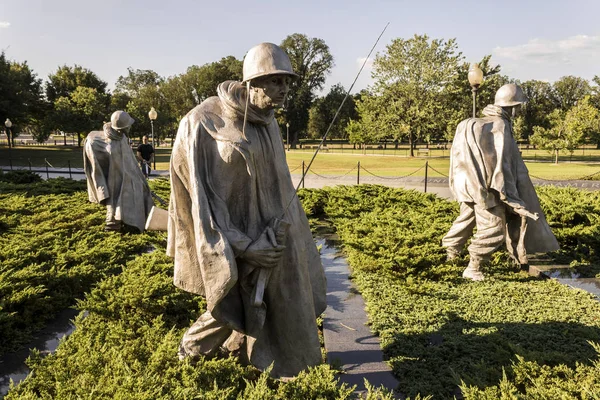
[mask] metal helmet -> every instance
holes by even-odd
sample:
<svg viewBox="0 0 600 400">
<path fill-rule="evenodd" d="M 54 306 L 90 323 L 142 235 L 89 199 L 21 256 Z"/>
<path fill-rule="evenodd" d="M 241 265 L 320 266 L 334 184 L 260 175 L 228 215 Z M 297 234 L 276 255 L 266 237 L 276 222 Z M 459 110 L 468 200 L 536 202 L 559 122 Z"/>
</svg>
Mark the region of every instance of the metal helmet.
<svg viewBox="0 0 600 400">
<path fill-rule="evenodd" d="M 512 83 L 503 85 L 496 93 L 495 98 L 494 105 L 502 107 L 507 107 L 514 106 L 520 104 L 526 103 L 528 100 L 523 91 L 518 85 Z"/>
<path fill-rule="evenodd" d="M 292 76 L 298 76 L 294 72 L 289 58 L 285 51 L 275 44 L 269 43 L 262 43 L 249 50 L 244 59 L 243 66 L 243 83 L 262 76 L 278 74 L 284 74 Z"/>
<path fill-rule="evenodd" d="M 130 127 L 135 121 L 127 112 L 119 110 L 114 112 L 111 116 L 111 127 L 116 130 L 124 129 Z"/>
</svg>

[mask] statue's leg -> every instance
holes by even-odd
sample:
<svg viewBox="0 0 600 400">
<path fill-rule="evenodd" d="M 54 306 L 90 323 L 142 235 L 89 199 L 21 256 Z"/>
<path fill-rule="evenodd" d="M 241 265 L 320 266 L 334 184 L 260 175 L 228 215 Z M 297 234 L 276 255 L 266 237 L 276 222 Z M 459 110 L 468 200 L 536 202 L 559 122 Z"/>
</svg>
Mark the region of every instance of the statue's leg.
<svg viewBox="0 0 600 400">
<path fill-rule="evenodd" d="M 115 210 L 113 206 L 109 204 L 107 204 L 107 213 L 105 222 L 106 222 L 105 226 L 105 230 L 112 231 L 116 231 L 120 230 L 121 226 L 121 221 L 117 221 L 115 217 Z"/>
<path fill-rule="evenodd" d="M 460 253 L 464 247 L 468 239 L 471 235 L 476 224 L 475 217 L 474 207 L 472 203 L 460 203 L 460 213 L 459 215 L 448 232 L 442 240 L 442 246 L 446 248 L 448 259 L 449 260 L 456 258 Z"/>
<path fill-rule="evenodd" d="M 218 321 L 212 317 L 211 313 L 207 311 L 199 317 L 197 321 L 186 331 L 182 339 L 179 351 L 179 355 L 180 359 L 187 357 L 195 358 L 201 355 L 208 356 L 213 356 L 218 352 L 223 344 L 231 334 L 233 330 L 224 323 Z"/>
<path fill-rule="evenodd" d="M 506 211 L 503 203 L 488 209 L 477 205 L 474 206 L 477 230 L 468 249 L 470 256 L 470 261 L 468 266 L 463 273 L 463 277 L 470 279 L 479 281 L 485 279 L 480 270 L 481 264 L 489 260 L 491 254 L 501 246 L 505 242 L 506 236 Z"/>
</svg>

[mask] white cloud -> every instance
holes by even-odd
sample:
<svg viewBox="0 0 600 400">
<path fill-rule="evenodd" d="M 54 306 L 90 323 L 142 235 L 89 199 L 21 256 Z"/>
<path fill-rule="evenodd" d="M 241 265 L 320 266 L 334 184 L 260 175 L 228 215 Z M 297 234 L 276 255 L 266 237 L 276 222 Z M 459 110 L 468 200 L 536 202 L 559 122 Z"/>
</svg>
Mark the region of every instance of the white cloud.
<svg viewBox="0 0 600 400">
<path fill-rule="evenodd" d="M 553 41 L 544 39 L 535 38 L 528 41 L 527 43 L 515 46 L 503 47 L 497 47 L 493 49 L 493 55 L 499 58 L 509 59 L 517 61 L 548 62 L 554 63 L 559 62 L 570 62 L 573 58 L 577 58 L 587 55 L 596 55 L 600 53 L 600 36 L 577 35 L 565 39 Z"/>
<path fill-rule="evenodd" d="M 7 28 L 11 25 L 10 22 L 4 21 L 0 21 L 0 28 Z"/>
</svg>

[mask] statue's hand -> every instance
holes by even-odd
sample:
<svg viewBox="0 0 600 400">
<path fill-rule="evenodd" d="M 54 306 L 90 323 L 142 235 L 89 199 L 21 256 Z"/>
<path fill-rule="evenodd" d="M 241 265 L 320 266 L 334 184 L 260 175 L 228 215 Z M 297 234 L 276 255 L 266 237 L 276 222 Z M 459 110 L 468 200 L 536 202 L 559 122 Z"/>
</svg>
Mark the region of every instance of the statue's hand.
<svg viewBox="0 0 600 400">
<path fill-rule="evenodd" d="M 536 221 L 540 218 L 539 217 L 538 213 L 532 213 L 530 212 L 524 208 L 517 208 L 513 209 L 515 213 L 524 217 L 528 217 Z"/>
<path fill-rule="evenodd" d="M 275 235 L 271 227 L 267 227 L 256 241 L 251 244 L 250 245 L 242 256 L 243 259 L 249 264 L 255 267 L 260 267 L 273 268 L 278 264 L 285 246 L 276 244 Z"/>
</svg>

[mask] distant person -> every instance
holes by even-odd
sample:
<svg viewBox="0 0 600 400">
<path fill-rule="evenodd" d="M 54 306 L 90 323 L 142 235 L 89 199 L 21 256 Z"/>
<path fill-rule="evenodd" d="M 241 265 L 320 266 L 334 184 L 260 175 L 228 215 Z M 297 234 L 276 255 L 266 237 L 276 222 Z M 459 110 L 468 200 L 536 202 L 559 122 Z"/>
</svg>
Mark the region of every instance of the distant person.
<svg viewBox="0 0 600 400">
<path fill-rule="evenodd" d="M 144 231 L 145 223 L 153 205 L 151 194 L 146 180 L 141 172 L 126 135 L 134 121 L 125 111 L 115 111 L 111 117 L 111 122 L 105 123 L 102 131 L 93 131 L 88 134 L 84 146 L 84 168 L 87 179 L 89 201 L 106 205 L 107 211 L 105 230 L 114 231 L 120 231 L 123 224 L 137 228 L 140 232 Z"/>
<path fill-rule="evenodd" d="M 150 174 L 151 168 L 151 164 L 154 159 L 154 149 L 152 145 L 148 143 L 148 138 L 145 134 L 142 138 L 142 144 L 139 145 L 137 149 L 137 157 L 140 162 L 140 167 L 141 165 L 142 172 L 147 179 Z"/>
<path fill-rule="evenodd" d="M 527 99 L 520 87 L 514 84 L 506 84 L 497 91 L 494 104 L 485 107 L 482 118 L 469 118 L 458 125 L 451 149 L 449 181 L 454 198 L 460 203 L 460 214 L 442 241 L 442 245 L 446 248 L 449 260 L 457 257 L 476 228 L 469 247 L 470 261 L 462 276 L 475 281 L 484 280 L 484 275 L 479 269 L 504 242 L 511 256 L 519 264 L 527 264 L 527 253 L 555 251 L 560 247 L 542 212 L 538 198 L 513 136 L 511 118 L 515 116 Z"/>
</svg>

